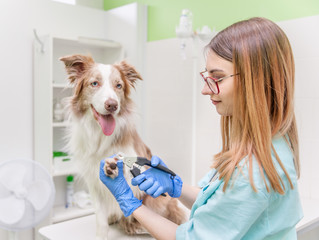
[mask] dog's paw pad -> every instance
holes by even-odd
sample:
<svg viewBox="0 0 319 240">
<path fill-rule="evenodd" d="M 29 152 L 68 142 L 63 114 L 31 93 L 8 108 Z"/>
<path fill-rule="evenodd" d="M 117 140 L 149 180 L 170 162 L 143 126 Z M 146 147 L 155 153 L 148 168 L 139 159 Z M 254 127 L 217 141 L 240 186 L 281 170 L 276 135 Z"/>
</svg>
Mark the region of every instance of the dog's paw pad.
<svg viewBox="0 0 319 240">
<path fill-rule="evenodd" d="M 109 158 L 105 160 L 104 169 L 104 173 L 108 176 L 112 178 L 114 178 L 118 176 L 118 170 L 116 160 L 113 158 Z"/>
</svg>

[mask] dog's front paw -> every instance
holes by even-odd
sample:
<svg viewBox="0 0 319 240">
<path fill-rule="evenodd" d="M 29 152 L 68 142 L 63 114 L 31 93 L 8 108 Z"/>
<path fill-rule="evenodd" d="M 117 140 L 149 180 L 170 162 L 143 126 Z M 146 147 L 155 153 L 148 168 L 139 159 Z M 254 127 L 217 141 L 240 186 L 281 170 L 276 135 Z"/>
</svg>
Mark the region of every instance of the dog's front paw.
<svg viewBox="0 0 319 240">
<path fill-rule="evenodd" d="M 118 176 L 118 174 L 117 161 L 113 158 L 107 158 L 105 161 L 104 167 L 103 170 L 104 168 L 104 173 L 108 176 L 114 179 L 114 178 Z"/>
</svg>

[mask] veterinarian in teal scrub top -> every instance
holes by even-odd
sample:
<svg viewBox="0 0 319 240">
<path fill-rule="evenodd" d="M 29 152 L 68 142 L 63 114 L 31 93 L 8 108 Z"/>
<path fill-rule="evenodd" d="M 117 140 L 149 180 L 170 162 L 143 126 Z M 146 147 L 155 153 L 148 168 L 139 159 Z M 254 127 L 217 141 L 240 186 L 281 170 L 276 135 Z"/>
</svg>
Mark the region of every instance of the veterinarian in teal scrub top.
<svg viewBox="0 0 319 240">
<path fill-rule="evenodd" d="M 215 155 L 211 170 L 200 182 L 198 187 L 193 187 L 186 184 L 177 176 L 173 178 L 167 173 L 151 168 L 132 180 L 132 184 L 154 197 L 166 192 L 172 197 L 177 197 L 191 212 L 189 220 L 179 226 L 153 212 L 134 197 L 122 174 L 123 162 L 118 160 L 119 176 L 114 179 L 107 177 L 101 169 L 99 178 L 112 192 L 126 216 L 131 214 L 157 239 L 200 239 L 221 240 L 234 239 L 297 239 L 295 227 L 303 215 L 299 198 L 297 182 L 299 171 L 298 138 L 294 110 L 294 61 L 290 44 L 284 32 L 272 21 L 262 18 L 253 18 L 233 24 L 217 34 L 206 47 L 206 69 L 200 74 L 205 83 L 201 93 L 208 96 L 221 116 L 222 150 Z M 153 156 L 152 165 L 165 164 L 160 158 Z M 101 168 L 105 165 L 102 159 Z"/>
</svg>

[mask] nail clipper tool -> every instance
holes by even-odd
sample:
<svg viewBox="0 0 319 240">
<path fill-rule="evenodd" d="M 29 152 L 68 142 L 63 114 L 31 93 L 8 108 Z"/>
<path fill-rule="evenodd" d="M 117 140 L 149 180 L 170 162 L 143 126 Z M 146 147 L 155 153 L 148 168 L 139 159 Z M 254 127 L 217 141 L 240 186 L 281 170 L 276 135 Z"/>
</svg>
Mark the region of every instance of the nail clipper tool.
<svg viewBox="0 0 319 240">
<path fill-rule="evenodd" d="M 173 178 L 177 175 L 174 172 L 167 168 L 161 165 L 153 166 L 151 165 L 151 161 L 146 158 L 140 157 L 128 157 L 126 156 L 122 153 L 118 153 L 115 157 L 123 161 L 124 164 L 130 168 L 130 171 L 134 177 L 135 177 L 141 174 L 141 170 L 142 166 L 146 165 L 160 170 L 165 172 L 171 174 L 171 178 Z M 163 193 L 162 196 L 166 196 L 167 195 Z"/>
</svg>

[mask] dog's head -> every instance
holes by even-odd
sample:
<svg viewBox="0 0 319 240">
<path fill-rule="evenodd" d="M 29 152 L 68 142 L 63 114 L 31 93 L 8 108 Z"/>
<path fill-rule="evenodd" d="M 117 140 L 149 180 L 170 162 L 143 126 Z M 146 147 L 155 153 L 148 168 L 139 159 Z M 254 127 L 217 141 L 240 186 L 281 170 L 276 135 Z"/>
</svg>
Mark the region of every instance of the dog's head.
<svg viewBox="0 0 319 240">
<path fill-rule="evenodd" d="M 115 118 L 129 110 L 127 106 L 132 102 L 129 97 L 131 89 L 134 88 L 135 83 L 138 79 L 142 80 L 140 74 L 136 71 L 134 67 L 123 61 L 117 64 L 112 65 L 108 65 L 96 63 L 94 61 L 90 56 L 76 55 L 61 57 L 60 60 L 64 62 L 70 83 L 74 85 L 74 93 L 71 102 L 71 109 L 74 114 L 79 117 L 91 112 L 101 127 L 104 134 L 108 136 L 112 134 L 115 128 L 116 123 Z"/>
</svg>

